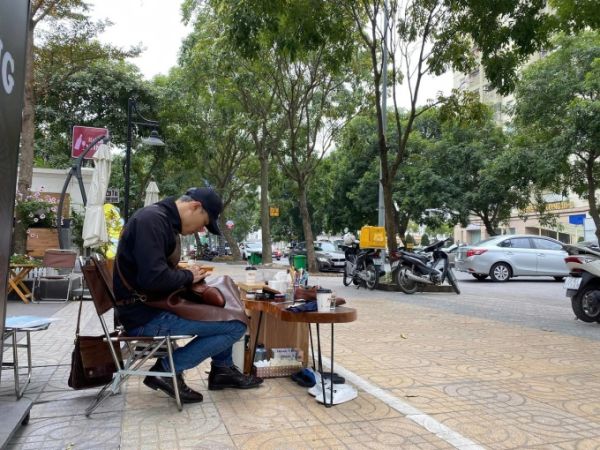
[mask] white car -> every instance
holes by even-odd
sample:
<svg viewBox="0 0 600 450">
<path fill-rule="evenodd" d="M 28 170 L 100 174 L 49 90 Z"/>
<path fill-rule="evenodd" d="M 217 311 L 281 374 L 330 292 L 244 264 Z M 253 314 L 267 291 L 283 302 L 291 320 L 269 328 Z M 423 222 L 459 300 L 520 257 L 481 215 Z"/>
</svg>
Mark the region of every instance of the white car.
<svg viewBox="0 0 600 450">
<path fill-rule="evenodd" d="M 258 242 L 245 242 L 247 243 L 242 243 L 240 246 L 240 250 L 242 258 L 245 260 L 253 253 L 258 253 L 262 258 L 262 243 Z"/>
</svg>

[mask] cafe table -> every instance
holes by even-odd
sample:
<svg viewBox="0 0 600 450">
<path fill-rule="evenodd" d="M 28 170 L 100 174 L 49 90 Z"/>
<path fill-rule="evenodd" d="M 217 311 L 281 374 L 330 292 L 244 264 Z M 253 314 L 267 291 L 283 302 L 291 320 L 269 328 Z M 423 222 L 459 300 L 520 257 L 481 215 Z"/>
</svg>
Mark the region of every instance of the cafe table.
<svg viewBox="0 0 600 450">
<path fill-rule="evenodd" d="M 28 303 L 32 296 L 30 289 L 25 285 L 24 280 L 33 269 L 39 267 L 38 265 L 29 263 L 26 264 L 12 263 L 9 266 L 9 274 L 8 281 L 9 285 L 7 290 L 7 294 L 14 290 L 19 297 L 24 303 Z"/>
<path fill-rule="evenodd" d="M 309 325 L 309 331 L 311 324 L 315 324 L 317 337 L 317 351 L 318 367 L 321 374 L 321 386 L 323 393 L 323 400 L 326 407 L 333 407 L 333 389 L 330 389 L 330 397 L 328 403 L 325 390 L 325 382 L 323 374 L 322 353 L 321 347 L 320 328 L 320 324 L 331 324 L 331 380 L 333 380 L 334 366 L 334 324 L 354 322 L 357 317 L 356 309 L 343 306 L 337 306 L 334 310 L 323 312 L 316 311 L 306 312 L 293 312 L 286 309 L 292 304 L 289 302 L 272 302 L 260 300 L 250 300 L 244 299 L 246 309 L 259 312 L 258 328 L 256 334 L 256 338 L 253 344 L 251 361 L 253 362 L 257 345 L 257 339 L 259 334 L 262 321 L 262 317 L 264 313 L 275 317 L 284 322 L 301 323 L 305 323 Z M 310 336 L 311 348 L 313 359 L 313 366 L 315 366 L 313 341 L 311 331 Z"/>
</svg>

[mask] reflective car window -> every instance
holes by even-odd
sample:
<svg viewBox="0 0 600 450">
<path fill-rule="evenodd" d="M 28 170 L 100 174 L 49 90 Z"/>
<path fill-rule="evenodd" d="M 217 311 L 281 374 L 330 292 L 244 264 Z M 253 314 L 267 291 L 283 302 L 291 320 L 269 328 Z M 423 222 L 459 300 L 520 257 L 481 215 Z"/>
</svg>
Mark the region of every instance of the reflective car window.
<svg viewBox="0 0 600 450">
<path fill-rule="evenodd" d="M 536 248 L 540 249 L 551 250 L 561 250 L 563 246 L 553 241 L 551 241 L 547 239 L 535 238 L 534 241 Z"/>
<path fill-rule="evenodd" d="M 335 245 L 329 242 L 320 242 L 317 244 L 319 248 L 320 246 L 320 250 L 327 251 L 327 252 L 336 251 L 336 249 Z"/>
<path fill-rule="evenodd" d="M 530 239 L 528 238 L 512 238 L 511 241 L 511 248 L 532 248 L 531 246 Z"/>
<path fill-rule="evenodd" d="M 500 247 L 506 248 L 511 247 L 511 240 L 509 239 L 506 240 L 501 242 L 497 245 Z"/>
</svg>

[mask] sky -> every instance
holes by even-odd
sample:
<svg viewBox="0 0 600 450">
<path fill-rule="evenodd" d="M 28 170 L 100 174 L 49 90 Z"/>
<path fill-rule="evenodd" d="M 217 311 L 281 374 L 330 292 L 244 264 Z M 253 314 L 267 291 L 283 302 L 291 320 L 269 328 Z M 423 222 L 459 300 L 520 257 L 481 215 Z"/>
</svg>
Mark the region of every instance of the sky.
<svg viewBox="0 0 600 450">
<path fill-rule="evenodd" d="M 140 43 L 144 49 L 143 53 L 137 58 L 131 58 L 131 62 L 137 65 L 145 78 L 150 79 L 158 74 L 167 74 L 170 68 L 177 64 L 177 58 L 181 42 L 192 29 L 191 25 L 185 26 L 181 21 L 180 0 L 90 0 L 92 17 L 99 19 L 109 18 L 113 23 L 101 37 L 102 41 L 126 48 Z M 424 104 L 428 98 L 434 98 L 439 90 L 447 95 L 452 87 L 452 73 L 446 73 L 440 77 L 434 78 L 430 77 L 424 80 L 419 98 L 419 104 Z M 400 104 L 405 107 L 409 105 L 407 87 L 400 87 Z"/>
</svg>

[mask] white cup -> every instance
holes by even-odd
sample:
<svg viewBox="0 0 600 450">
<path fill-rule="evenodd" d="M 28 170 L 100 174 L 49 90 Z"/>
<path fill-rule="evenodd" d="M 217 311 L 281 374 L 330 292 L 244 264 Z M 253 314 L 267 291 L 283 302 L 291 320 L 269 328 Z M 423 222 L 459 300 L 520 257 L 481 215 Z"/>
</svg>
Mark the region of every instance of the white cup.
<svg viewBox="0 0 600 450">
<path fill-rule="evenodd" d="M 254 270 L 247 270 L 245 276 L 246 274 L 246 284 L 255 284 L 256 282 L 256 271 Z"/>
<path fill-rule="evenodd" d="M 317 304 L 318 312 L 329 312 L 330 310 L 330 298 L 332 294 L 333 293 L 329 290 L 318 290 L 317 293 Z"/>
</svg>

